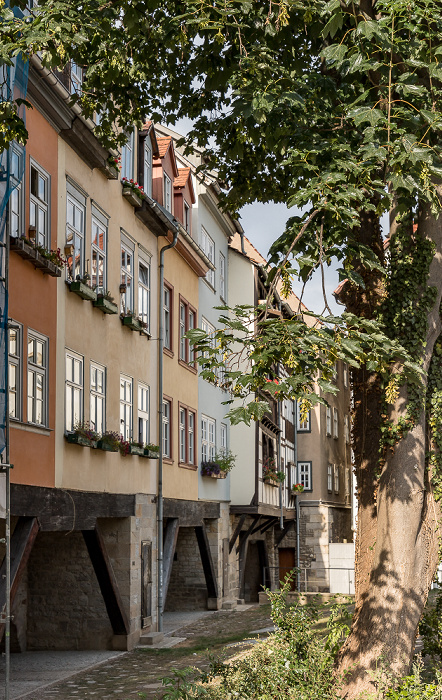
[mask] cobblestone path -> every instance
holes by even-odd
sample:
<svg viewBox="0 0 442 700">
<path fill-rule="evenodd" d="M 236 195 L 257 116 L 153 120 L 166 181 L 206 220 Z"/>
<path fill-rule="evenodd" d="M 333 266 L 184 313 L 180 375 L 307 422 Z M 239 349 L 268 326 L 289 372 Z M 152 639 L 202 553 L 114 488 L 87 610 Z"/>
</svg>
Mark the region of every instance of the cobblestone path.
<svg viewBox="0 0 442 700">
<path fill-rule="evenodd" d="M 23 696 L 27 700 L 109 700 L 130 700 L 144 698 L 151 700 L 162 697 L 161 677 L 170 675 L 172 669 L 180 669 L 192 666 L 203 668 L 208 666 L 207 649 L 214 653 L 223 653 L 230 657 L 238 652 L 238 647 L 229 646 L 243 636 L 260 637 L 254 631 L 268 628 L 271 624 L 268 606 L 250 608 L 244 611 L 217 612 L 177 631 L 174 636 L 187 637 L 185 641 L 170 649 L 156 650 L 137 649 L 119 656 L 57 684 Z"/>
</svg>

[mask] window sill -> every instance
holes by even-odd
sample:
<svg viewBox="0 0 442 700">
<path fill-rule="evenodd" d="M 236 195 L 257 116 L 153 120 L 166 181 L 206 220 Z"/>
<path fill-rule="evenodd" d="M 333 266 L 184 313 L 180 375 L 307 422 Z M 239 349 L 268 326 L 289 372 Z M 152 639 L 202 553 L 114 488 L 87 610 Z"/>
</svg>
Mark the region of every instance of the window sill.
<svg viewBox="0 0 442 700">
<path fill-rule="evenodd" d="M 187 469 L 192 471 L 196 471 L 198 469 L 197 465 L 188 464 L 188 463 L 179 462 L 178 466 L 181 468 Z"/>
<path fill-rule="evenodd" d="M 10 427 L 25 431 L 47 436 L 50 436 L 53 431 L 53 429 L 38 425 L 17 420 L 10 418 Z"/>
<path fill-rule="evenodd" d="M 184 360 L 180 359 L 179 358 L 178 363 L 179 365 L 188 370 L 194 374 L 197 374 L 197 369 L 191 365 L 185 362 Z"/>
<path fill-rule="evenodd" d="M 169 348 L 163 347 L 163 353 L 172 358 L 174 357 L 174 353 Z"/>
<path fill-rule="evenodd" d="M 138 208 L 142 207 L 142 195 L 140 196 L 137 195 L 132 188 L 123 186 L 122 195 L 133 207 Z"/>
<path fill-rule="evenodd" d="M 205 283 L 211 291 L 215 294 L 216 294 L 216 290 L 214 286 L 207 280 L 204 278 L 202 278 Z"/>
<path fill-rule="evenodd" d="M 169 464 L 172 465 L 174 463 L 172 459 L 167 457 L 164 457 L 163 455 L 163 463 Z"/>
</svg>

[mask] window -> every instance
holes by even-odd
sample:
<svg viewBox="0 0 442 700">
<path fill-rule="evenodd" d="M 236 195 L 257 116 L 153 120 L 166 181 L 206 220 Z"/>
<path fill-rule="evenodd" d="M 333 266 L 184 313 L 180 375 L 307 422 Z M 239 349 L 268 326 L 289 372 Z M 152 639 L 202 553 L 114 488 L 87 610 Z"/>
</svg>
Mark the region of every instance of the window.
<svg viewBox="0 0 442 700">
<path fill-rule="evenodd" d="M 86 204 L 86 198 L 68 182 L 67 185 L 67 206 L 66 245 L 72 250 L 67 254 L 68 268 L 68 275 L 71 280 L 81 279 L 84 274 L 84 248 L 85 226 Z"/>
<path fill-rule="evenodd" d="M 132 426 L 133 404 L 133 383 L 132 379 L 124 375 L 120 375 L 120 433 L 124 440 L 129 441 L 132 437 Z"/>
<path fill-rule="evenodd" d="M 227 425 L 223 423 L 221 423 L 220 438 L 220 450 L 224 455 L 227 454 Z"/>
<path fill-rule="evenodd" d="M 121 312 L 124 314 L 128 314 L 134 311 L 133 298 L 133 251 L 123 243 L 121 245 L 121 292 Z"/>
<path fill-rule="evenodd" d="M 83 75 L 83 69 L 73 61 L 71 61 L 71 86 L 72 92 L 76 92 L 77 94 L 81 94 L 82 89 Z"/>
<path fill-rule="evenodd" d="M 301 483 L 304 487 L 305 491 L 312 491 L 312 462 L 298 462 L 298 483 Z"/>
<path fill-rule="evenodd" d="M 29 221 L 30 231 L 35 231 L 35 243 L 47 249 L 50 249 L 50 228 L 49 224 L 50 188 L 50 177 L 41 167 L 31 160 L 30 175 L 30 212 Z"/>
<path fill-rule="evenodd" d="M 179 462 L 185 464 L 194 465 L 195 457 L 195 437 L 194 433 L 195 429 L 195 412 L 185 407 L 180 406 L 179 413 L 179 443 L 180 455 Z"/>
<path fill-rule="evenodd" d="M 24 155 L 23 150 L 16 144 L 12 144 L 10 154 L 10 186 L 13 187 L 10 196 L 8 204 L 9 208 L 9 234 L 13 237 L 19 237 L 24 235 L 24 188 L 23 183 Z"/>
<path fill-rule="evenodd" d="M 225 263 L 225 256 L 220 252 L 219 266 L 220 264 L 219 272 L 220 296 L 224 301 L 226 298 L 225 275 L 226 268 Z"/>
<path fill-rule="evenodd" d="M 150 331 L 150 300 L 151 278 L 151 272 L 150 261 L 144 260 L 140 260 L 139 263 L 138 288 L 138 316 L 145 326 L 147 331 Z"/>
<path fill-rule="evenodd" d="M 140 443 L 147 444 L 150 442 L 150 420 L 149 416 L 150 412 L 150 389 L 147 385 L 139 384 L 138 387 L 138 440 Z"/>
<path fill-rule="evenodd" d="M 327 488 L 329 492 L 332 492 L 333 484 L 333 465 L 329 464 L 327 468 Z"/>
<path fill-rule="evenodd" d="M 106 408 L 105 404 L 106 392 L 106 371 L 104 366 L 91 362 L 90 375 L 90 422 L 91 428 L 101 435 L 106 431 Z"/>
<path fill-rule="evenodd" d="M 8 377 L 9 399 L 9 415 L 11 419 L 21 420 L 22 416 L 22 403 L 21 399 L 22 391 L 22 327 L 14 323 L 14 327 L 9 329 L 9 356 Z"/>
<path fill-rule="evenodd" d="M 338 374 L 338 364 L 336 360 L 333 365 L 333 379 L 336 383 L 337 380 Z"/>
<path fill-rule="evenodd" d="M 345 440 L 346 444 L 350 444 L 350 437 L 349 420 L 349 416 L 345 414 L 344 419 L 344 428 Z"/>
<path fill-rule="evenodd" d="M 215 421 L 211 418 L 202 415 L 201 422 L 201 437 L 202 453 L 201 455 L 202 461 L 211 461 L 214 459 L 216 450 L 215 443 Z"/>
<path fill-rule="evenodd" d="M 83 421 L 83 357 L 66 350 L 66 375 L 65 398 L 65 425 L 66 431 L 71 431 L 76 424 Z"/>
<path fill-rule="evenodd" d="M 191 213 L 189 204 L 184 200 L 184 227 L 187 233 L 191 234 Z"/>
<path fill-rule="evenodd" d="M 203 251 L 209 260 L 213 263 L 215 263 L 215 245 L 213 240 L 204 228 L 202 228 L 202 247 Z M 215 275 L 214 270 L 209 270 L 206 275 L 206 279 L 212 287 L 215 287 Z"/>
<path fill-rule="evenodd" d="M 333 410 L 333 437 L 338 439 L 339 431 L 338 411 L 335 407 Z"/>
<path fill-rule="evenodd" d="M 172 454 L 171 447 L 171 401 L 164 398 L 163 403 L 163 415 L 162 419 L 163 425 L 163 457 L 170 459 Z"/>
<path fill-rule="evenodd" d="M 104 293 L 107 291 L 106 264 L 107 235 L 108 227 L 108 219 L 102 215 L 97 208 L 92 206 L 92 233 L 91 256 L 91 285 L 94 290 Z"/>
<path fill-rule="evenodd" d="M 297 409 L 297 432 L 311 432 L 311 413 L 309 409 L 306 416 L 302 420 L 299 400 L 296 405 Z"/>
<path fill-rule="evenodd" d="M 27 408 L 27 418 L 28 422 L 40 425 L 47 425 L 47 378 L 48 356 L 48 340 L 42 336 L 29 332 L 28 337 L 27 378 L 28 403 Z"/>
<path fill-rule="evenodd" d="M 144 155 L 143 160 L 143 179 L 144 191 L 150 198 L 152 195 L 152 149 L 149 136 L 144 139 L 144 147 L 143 151 Z"/>
<path fill-rule="evenodd" d="M 163 315 L 164 337 L 164 348 L 165 348 L 171 351 L 172 349 L 172 288 L 165 283 L 163 290 Z"/>
<path fill-rule="evenodd" d="M 339 492 L 339 466 L 337 465 L 335 465 L 334 470 L 334 490 L 337 495 Z"/>
<path fill-rule="evenodd" d="M 343 365 L 343 377 L 344 387 L 347 388 L 348 386 L 348 365 L 349 364 L 345 363 Z"/>
<path fill-rule="evenodd" d="M 328 405 L 326 408 L 326 433 L 327 435 L 331 435 L 331 409 Z"/>
<path fill-rule="evenodd" d="M 121 166 L 121 178 L 133 179 L 134 167 L 134 132 L 132 131 L 128 138 L 127 143 L 122 147 Z"/>
<path fill-rule="evenodd" d="M 189 340 L 185 337 L 185 333 L 190 329 L 194 329 L 195 325 L 196 311 L 190 306 L 188 302 L 180 297 L 179 314 L 179 335 L 180 341 L 179 346 L 180 360 L 189 364 L 194 361 L 194 357 L 193 352 L 190 347 Z"/>
<path fill-rule="evenodd" d="M 163 181 L 164 207 L 168 212 L 172 213 L 172 183 L 170 178 L 165 172 L 163 176 Z"/>
</svg>

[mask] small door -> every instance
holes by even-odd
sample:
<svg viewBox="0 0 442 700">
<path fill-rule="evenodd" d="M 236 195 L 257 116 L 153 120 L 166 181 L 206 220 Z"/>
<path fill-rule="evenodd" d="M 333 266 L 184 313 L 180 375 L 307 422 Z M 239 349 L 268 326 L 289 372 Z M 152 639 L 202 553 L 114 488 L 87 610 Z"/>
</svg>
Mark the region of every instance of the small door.
<svg viewBox="0 0 442 700">
<path fill-rule="evenodd" d="M 296 589 L 296 575 L 293 571 L 296 566 L 296 550 L 293 548 L 279 548 L 279 580 L 280 586 L 291 573 L 291 586 L 290 590 L 295 591 Z"/>
</svg>

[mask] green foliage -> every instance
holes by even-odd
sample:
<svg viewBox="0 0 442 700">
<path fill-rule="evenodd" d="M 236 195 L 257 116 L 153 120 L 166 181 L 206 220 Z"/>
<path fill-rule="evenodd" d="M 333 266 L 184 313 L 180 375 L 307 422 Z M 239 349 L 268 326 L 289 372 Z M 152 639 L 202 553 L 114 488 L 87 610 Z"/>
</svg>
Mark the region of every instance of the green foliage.
<svg viewBox="0 0 442 700">
<path fill-rule="evenodd" d="M 425 611 L 419 626 L 419 632 L 423 638 L 423 654 L 431 657 L 436 666 L 440 666 L 440 662 L 442 659 L 442 591 L 440 590 L 437 592 L 435 605 L 429 606 Z"/>
</svg>

